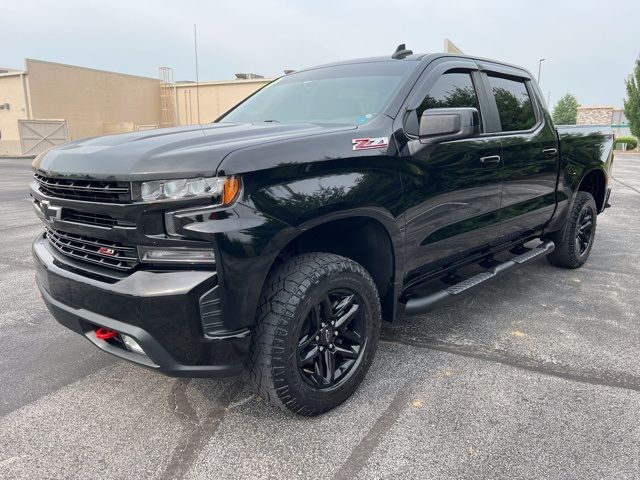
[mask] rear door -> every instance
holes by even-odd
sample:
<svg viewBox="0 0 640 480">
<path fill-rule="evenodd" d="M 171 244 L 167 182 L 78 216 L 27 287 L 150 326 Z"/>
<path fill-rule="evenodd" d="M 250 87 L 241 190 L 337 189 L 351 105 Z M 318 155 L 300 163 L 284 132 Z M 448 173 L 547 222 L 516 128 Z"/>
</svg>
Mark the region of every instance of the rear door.
<svg viewBox="0 0 640 480">
<path fill-rule="evenodd" d="M 434 61 L 429 65 L 409 96 L 401 126 L 407 142 L 401 153 L 403 191 L 406 204 L 407 272 L 410 278 L 461 258 L 476 250 L 485 248 L 494 241 L 498 233 L 501 190 L 501 149 L 499 136 L 486 137 L 482 134 L 475 137 L 433 144 L 423 144 L 418 137 L 419 118 L 427 108 L 474 107 L 480 111 L 482 132 L 495 132 L 495 126 L 483 114 L 487 108 L 486 99 L 477 92 L 482 90 L 482 83 L 475 61 L 456 58 L 446 58 Z"/>
<path fill-rule="evenodd" d="M 492 109 L 497 116 L 500 124 L 500 137 L 502 145 L 502 161 L 503 185 L 500 226 L 498 242 L 509 241 L 528 235 L 540 229 L 551 217 L 555 208 L 556 200 L 555 196 L 559 157 L 557 136 L 551 120 L 539 101 L 535 86 L 524 70 L 512 69 L 496 65 L 497 66 L 484 66 L 482 76 Z"/>
</svg>

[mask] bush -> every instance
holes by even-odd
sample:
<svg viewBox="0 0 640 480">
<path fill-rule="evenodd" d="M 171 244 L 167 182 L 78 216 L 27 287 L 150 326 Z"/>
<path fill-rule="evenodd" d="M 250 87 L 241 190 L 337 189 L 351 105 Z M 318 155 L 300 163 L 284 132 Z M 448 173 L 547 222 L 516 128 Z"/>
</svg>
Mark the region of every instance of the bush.
<svg viewBox="0 0 640 480">
<path fill-rule="evenodd" d="M 614 149 L 622 150 L 622 144 L 627 143 L 626 150 L 633 150 L 637 148 L 638 143 L 638 139 L 633 136 L 620 136 L 615 139 L 614 145 Z"/>
</svg>

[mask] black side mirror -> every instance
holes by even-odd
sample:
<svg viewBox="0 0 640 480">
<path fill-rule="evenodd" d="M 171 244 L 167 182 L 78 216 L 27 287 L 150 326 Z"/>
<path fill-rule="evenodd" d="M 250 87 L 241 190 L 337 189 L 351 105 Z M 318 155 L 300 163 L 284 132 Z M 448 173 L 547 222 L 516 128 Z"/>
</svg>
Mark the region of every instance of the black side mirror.
<svg viewBox="0 0 640 480">
<path fill-rule="evenodd" d="M 480 130 L 479 111 L 475 108 L 435 108 L 425 110 L 421 116 L 419 128 L 419 137 L 421 143 L 435 143 L 466 138 L 479 134 Z"/>
</svg>

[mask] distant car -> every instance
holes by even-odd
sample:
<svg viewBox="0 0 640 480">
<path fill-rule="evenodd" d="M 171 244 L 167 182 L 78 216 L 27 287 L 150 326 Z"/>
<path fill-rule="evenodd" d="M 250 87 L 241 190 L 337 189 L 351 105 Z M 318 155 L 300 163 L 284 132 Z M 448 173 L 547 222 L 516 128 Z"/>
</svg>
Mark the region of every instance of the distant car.
<svg viewBox="0 0 640 480">
<path fill-rule="evenodd" d="M 245 366 L 262 397 L 301 415 L 317 415 L 348 399 L 363 379 L 375 354 L 382 320 L 395 321 L 402 307 L 409 314 L 425 312 L 442 300 L 454 298 L 509 269 L 544 255 L 554 265 L 577 269 L 588 259 L 594 240 L 597 216 L 608 204 L 613 135 L 607 128 L 555 128 L 531 74 L 520 67 L 462 55 L 417 55 L 401 47 L 391 56 L 341 62 L 288 74 L 263 88 L 211 124 L 132 133 L 75 141 L 49 151 L 34 160 L 33 204 L 46 229 L 33 243 L 38 286 L 54 318 L 109 353 L 169 375 L 194 377 L 238 374 Z M 485 269 L 471 278 L 460 277 L 462 267 L 477 263 Z M 524 245 L 537 238 L 541 244 L 529 249 Z"/>
</svg>

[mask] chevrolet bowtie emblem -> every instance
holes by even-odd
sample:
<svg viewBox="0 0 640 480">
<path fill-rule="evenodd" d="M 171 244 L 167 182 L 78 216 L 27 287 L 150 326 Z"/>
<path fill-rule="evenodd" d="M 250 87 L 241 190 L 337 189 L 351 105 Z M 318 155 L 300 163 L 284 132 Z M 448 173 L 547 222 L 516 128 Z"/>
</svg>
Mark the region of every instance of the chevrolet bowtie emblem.
<svg viewBox="0 0 640 480">
<path fill-rule="evenodd" d="M 38 203 L 40 205 L 34 204 L 39 210 L 43 217 L 45 221 L 51 223 L 55 220 L 62 220 L 62 207 L 57 206 L 53 206 L 48 200 L 43 200 Z"/>
</svg>

